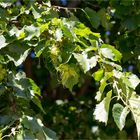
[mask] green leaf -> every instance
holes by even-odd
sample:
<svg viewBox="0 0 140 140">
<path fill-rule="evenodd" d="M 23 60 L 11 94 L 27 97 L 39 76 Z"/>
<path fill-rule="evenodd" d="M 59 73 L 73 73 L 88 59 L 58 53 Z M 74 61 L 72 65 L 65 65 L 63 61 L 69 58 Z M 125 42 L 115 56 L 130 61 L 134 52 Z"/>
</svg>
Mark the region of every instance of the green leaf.
<svg viewBox="0 0 140 140">
<path fill-rule="evenodd" d="M 24 39 L 24 40 L 28 40 L 28 41 L 32 39 L 34 37 L 39 37 L 40 35 L 40 27 L 36 27 L 32 24 L 33 25 L 27 26 L 25 28 L 26 33 L 27 31 L 27 35 Z"/>
<path fill-rule="evenodd" d="M 24 72 L 19 72 L 15 75 L 14 75 L 10 72 L 8 75 L 8 80 L 12 81 L 11 82 L 10 81 L 8 85 L 14 88 L 15 93 L 16 91 L 15 96 L 22 99 L 27 99 L 25 100 L 31 101 L 38 107 L 39 107 L 42 112 L 45 113 L 44 109 L 42 107 L 41 102 L 39 98 L 41 94 L 40 88 L 38 87 L 32 79 L 26 78 L 26 76 Z"/>
<path fill-rule="evenodd" d="M 103 56 L 110 59 L 114 61 L 120 61 L 122 57 L 122 55 L 118 50 L 114 48 L 115 47 L 107 44 L 104 44 L 102 45 L 100 50 Z"/>
<path fill-rule="evenodd" d="M 113 67 L 114 70 L 114 68 L 121 71 L 122 71 L 122 67 L 119 65 L 113 62 L 107 61 L 103 61 L 104 65 L 105 63 L 107 68 L 108 67 Z M 109 69 L 110 68 L 108 68 L 108 69 Z M 111 71 L 111 68 L 110 69 Z"/>
<path fill-rule="evenodd" d="M 43 24 L 40 25 L 40 33 L 45 32 L 43 31 L 48 30 L 50 22 Z"/>
<path fill-rule="evenodd" d="M 11 36 L 15 35 L 17 38 L 19 40 L 25 37 L 25 34 L 24 29 L 23 27 L 20 31 L 17 27 L 14 26 L 9 32 L 10 37 Z"/>
<path fill-rule="evenodd" d="M 25 60 L 30 52 L 31 49 L 30 48 L 28 49 L 23 52 L 22 53 L 22 49 L 21 48 L 21 52 L 18 54 L 17 55 L 18 51 L 14 54 L 11 53 L 10 56 L 8 53 L 7 56 L 9 60 L 14 62 L 15 66 L 18 66 L 22 64 Z M 15 45 L 15 47 L 16 47 L 16 46 Z"/>
<path fill-rule="evenodd" d="M 73 43 L 68 41 L 68 42 L 63 43 L 63 51 L 61 51 L 61 55 L 63 63 L 68 63 L 70 60 L 72 56 L 76 46 L 74 45 L 73 44 Z"/>
<path fill-rule="evenodd" d="M 125 108 L 120 104 L 118 103 L 114 105 L 112 111 L 114 120 L 119 129 L 122 130 L 123 129 L 125 125 L 125 121 L 128 114 L 130 110 L 129 111 L 128 107 L 125 107 Z"/>
<path fill-rule="evenodd" d="M 102 9 L 98 11 L 98 14 L 100 18 L 102 26 L 107 29 L 108 28 L 107 25 L 108 27 L 108 22 L 107 18 L 106 11 L 103 7 Z"/>
<path fill-rule="evenodd" d="M 76 66 L 71 64 L 71 65 L 66 64 L 62 64 L 58 67 L 58 71 L 59 71 L 61 75 L 62 83 L 65 87 L 69 88 L 70 91 L 72 91 L 73 86 L 77 84 L 79 80 L 79 75 L 77 71 L 77 67 Z"/>
<path fill-rule="evenodd" d="M 61 28 L 63 32 L 64 37 L 71 39 L 73 42 L 74 40 L 73 35 L 69 28 L 67 26 L 61 25 Z"/>
<path fill-rule="evenodd" d="M 22 120 L 21 120 L 24 130 L 26 127 L 26 129 L 28 133 L 25 134 L 31 134 L 30 135 L 26 135 L 26 140 L 27 138 L 28 137 L 35 137 L 37 139 L 47 140 L 48 136 L 47 135 L 45 130 L 44 132 L 44 128 L 45 128 L 41 120 L 38 118 L 33 117 L 29 116 L 23 116 Z M 24 134 L 24 139 L 25 137 L 25 136 Z"/>
<path fill-rule="evenodd" d="M 6 74 L 7 74 L 6 69 L 3 68 L 1 64 L 0 65 L 0 82 L 5 78 Z"/>
<path fill-rule="evenodd" d="M 107 80 L 109 80 L 112 76 L 112 72 L 106 72 L 104 77 L 103 78 L 100 82 L 101 86 L 100 84 L 99 90 L 102 94 L 103 93 L 105 88 L 107 84 Z"/>
<path fill-rule="evenodd" d="M 45 43 L 44 41 L 40 41 L 42 42 L 39 42 L 37 46 L 36 46 L 34 50 L 36 55 L 36 57 L 40 57 L 40 56 L 46 47 L 46 43 L 50 43 L 48 41 Z"/>
<path fill-rule="evenodd" d="M 1 49 L 7 46 L 8 43 L 6 43 L 6 40 L 4 36 L 2 35 L 0 35 L 0 49 Z"/>
<path fill-rule="evenodd" d="M 129 103 L 131 108 L 130 108 L 134 118 L 136 125 L 137 129 L 138 139 L 140 139 L 140 96 L 136 95 L 136 94 L 134 91 L 133 93 L 130 99 L 129 98 Z"/>
<path fill-rule="evenodd" d="M 106 97 L 98 104 L 96 105 L 95 110 L 93 114 L 95 117 L 95 119 L 99 121 L 100 122 L 102 122 L 106 124 L 107 125 L 109 111 L 110 103 L 112 94 L 112 90 L 108 92 Z"/>
<path fill-rule="evenodd" d="M 34 94 L 39 95 L 40 97 L 41 93 L 40 89 L 31 78 L 30 80 L 29 78 L 29 81 L 31 85 L 31 89 L 29 90 L 33 90 Z"/>
<path fill-rule="evenodd" d="M 18 132 L 20 133 L 16 134 L 16 139 L 19 140 L 24 140 L 22 134 L 23 133 Z"/>
<path fill-rule="evenodd" d="M 46 113 L 43 108 L 40 100 L 37 96 L 33 95 L 33 97 L 31 99 L 34 104 L 45 114 Z M 31 94 L 33 94 L 32 90 L 31 92 L 30 90 Z"/>
<path fill-rule="evenodd" d="M 87 38 L 90 34 L 93 34 L 91 30 L 85 26 L 84 25 L 83 23 L 82 25 L 78 25 L 78 27 L 73 29 L 75 30 L 74 31 L 76 35 Z"/>
<path fill-rule="evenodd" d="M 93 74 L 93 76 L 96 81 L 100 81 L 102 79 L 104 72 L 104 70 L 103 69 L 99 69 L 98 71 Z"/>
<path fill-rule="evenodd" d="M 41 102 L 38 97 L 42 96 L 41 95 L 41 93 L 40 89 L 32 79 L 28 79 L 30 84 L 31 84 L 29 87 L 30 95 L 31 93 L 32 97 L 31 99 L 35 105 L 37 105 L 44 114 L 45 112 L 41 104 Z"/>
<path fill-rule="evenodd" d="M 92 10 L 92 9 L 87 7 L 86 9 L 85 7 L 85 11 L 87 15 L 87 16 L 93 27 L 97 29 L 99 27 L 100 23 L 100 18 L 96 12 L 97 11 Z"/>
<path fill-rule="evenodd" d="M 44 132 L 47 134 L 47 140 L 55 140 L 56 138 L 56 133 L 50 129 L 45 127 L 43 127 Z"/>
</svg>

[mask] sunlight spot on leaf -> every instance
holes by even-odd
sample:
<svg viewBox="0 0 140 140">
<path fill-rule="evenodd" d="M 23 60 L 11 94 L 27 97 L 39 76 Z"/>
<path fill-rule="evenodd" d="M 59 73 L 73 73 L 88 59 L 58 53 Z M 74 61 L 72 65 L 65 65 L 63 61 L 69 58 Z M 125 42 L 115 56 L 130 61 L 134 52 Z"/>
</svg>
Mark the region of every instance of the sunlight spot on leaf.
<svg viewBox="0 0 140 140">
<path fill-rule="evenodd" d="M 112 93 L 112 91 L 109 91 L 107 94 L 107 95 L 100 103 L 96 105 L 95 110 L 93 114 L 95 116 L 95 120 L 98 120 L 100 122 L 105 122 L 103 123 L 107 124 L 108 118 L 109 109 Z"/>
<path fill-rule="evenodd" d="M 125 125 L 126 116 L 128 115 L 128 114 L 130 110 L 126 107 L 124 107 L 120 104 L 118 103 L 114 105 L 113 108 L 112 113 L 113 111 L 113 117 L 116 124 L 121 131 L 124 127 Z"/>
<path fill-rule="evenodd" d="M 4 36 L 2 35 L 0 35 L 0 49 L 6 46 L 7 46 L 8 43 L 6 43 L 6 40 Z"/>
</svg>

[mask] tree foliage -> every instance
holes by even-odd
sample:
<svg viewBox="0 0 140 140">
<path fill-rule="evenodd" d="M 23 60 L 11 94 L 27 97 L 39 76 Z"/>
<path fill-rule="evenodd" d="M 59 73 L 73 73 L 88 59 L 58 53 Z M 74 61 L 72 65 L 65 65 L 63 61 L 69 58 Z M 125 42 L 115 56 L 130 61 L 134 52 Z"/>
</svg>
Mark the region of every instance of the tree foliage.
<svg viewBox="0 0 140 140">
<path fill-rule="evenodd" d="M 139 71 L 139 45 L 138 41 L 139 33 L 137 29 L 139 26 L 139 14 L 140 16 L 139 3 L 136 1 L 116 1 L 112 0 L 107 2 L 107 4 L 103 1 L 95 1 L 95 4 L 101 8 L 97 9 L 92 9 L 92 2 L 85 2 L 86 6 L 81 5 L 81 8 L 74 8 L 68 9 L 64 7 L 52 6 L 49 0 L 43 1 L 41 3 L 35 0 L 29 1 L 24 1 L 24 4 L 19 4 L 14 0 L 9 1 L 1 0 L 0 3 L 0 81 L 0 113 L 0 138 L 3 139 L 8 137 L 10 139 L 56 139 L 57 137 L 53 131 L 46 127 L 42 116 L 48 112 L 42 107 L 41 97 L 42 97 L 40 89 L 36 83 L 23 72 L 17 70 L 24 62 L 28 57 L 31 52 L 34 52 L 35 58 L 43 60 L 43 64 L 56 81 L 61 84 L 72 92 L 75 88 L 81 84 L 85 76 L 92 77 L 99 86 L 95 98 L 97 102 L 96 102 L 93 114 L 94 119 L 104 123 L 107 125 L 110 113 L 114 119 L 114 121 L 120 130 L 124 128 L 127 115 L 131 112 L 137 127 L 138 138 L 140 138 L 140 109 L 139 107 L 140 97 L 136 89 L 140 82 L 138 76 L 131 72 L 124 71 L 124 66 L 128 60 L 133 64 L 132 58 L 136 59 L 138 71 Z M 108 33 L 103 38 L 105 42 L 101 39 L 100 33 L 100 29 L 104 30 Z M 109 39 L 108 35 L 111 30 L 115 37 Z M 73 111 L 77 109 L 72 106 L 68 110 Z M 82 21 L 82 17 L 86 18 L 88 22 Z M 114 39 L 118 33 L 120 35 L 115 41 Z M 114 29 L 121 24 L 119 30 Z M 136 47 L 133 47 L 132 41 L 133 39 Z M 38 109 L 38 113 L 35 111 L 34 107 Z M 130 17 L 133 13 L 136 15 Z M 110 40 L 112 45 L 108 44 Z M 56 102 L 58 103 L 63 104 L 63 102 Z M 115 23 L 112 21 L 118 21 L 119 21 Z"/>
</svg>

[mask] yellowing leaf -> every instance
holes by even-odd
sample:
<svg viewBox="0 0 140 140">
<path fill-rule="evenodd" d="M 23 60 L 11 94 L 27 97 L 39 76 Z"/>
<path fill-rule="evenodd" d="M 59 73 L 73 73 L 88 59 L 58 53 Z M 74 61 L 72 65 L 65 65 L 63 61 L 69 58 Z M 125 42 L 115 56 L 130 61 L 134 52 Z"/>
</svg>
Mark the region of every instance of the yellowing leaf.
<svg viewBox="0 0 140 140">
<path fill-rule="evenodd" d="M 79 79 L 79 75 L 77 71 L 77 69 L 75 65 L 62 64 L 58 67 L 58 71 L 59 71 L 61 75 L 62 83 L 65 87 L 69 88 L 70 91 L 72 91 L 73 86 L 77 84 Z"/>
</svg>

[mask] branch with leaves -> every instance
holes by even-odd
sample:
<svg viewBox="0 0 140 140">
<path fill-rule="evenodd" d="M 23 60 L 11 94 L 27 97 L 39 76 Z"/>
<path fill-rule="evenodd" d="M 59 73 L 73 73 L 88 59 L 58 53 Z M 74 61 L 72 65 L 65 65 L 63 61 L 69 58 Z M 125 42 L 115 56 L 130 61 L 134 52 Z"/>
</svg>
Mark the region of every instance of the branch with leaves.
<svg viewBox="0 0 140 140">
<path fill-rule="evenodd" d="M 1 27 L 0 44 L 0 72 L 0 98 L 3 99 L 5 94 L 7 94 L 10 90 L 9 100 L 8 101 L 13 98 L 16 102 L 16 110 L 17 114 L 12 114 L 11 106 L 1 107 L 6 110 L 8 107 L 13 118 L 13 123 L 10 127 L 14 127 L 16 120 L 20 125 L 20 130 L 13 135 L 14 138 L 30 139 L 37 138 L 46 139 L 49 137 L 53 139 L 55 137 L 55 133 L 45 128 L 40 119 L 36 117 L 33 111 L 29 112 L 30 102 L 33 102 L 41 111 L 45 113 L 40 102 L 39 97 L 41 95 L 39 87 L 35 84 L 33 80 L 26 78 L 25 74 L 20 72 L 15 74 L 15 69 L 25 61 L 32 49 L 35 52 L 36 58 L 43 57 L 45 66 L 51 73 L 53 69 L 59 76 L 62 85 L 72 91 L 74 86 L 80 83 L 80 77 L 83 75 L 87 75 L 93 77 L 95 81 L 100 82 L 99 91 L 97 91 L 95 99 L 99 102 L 96 106 L 93 114 L 95 119 L 106 124 L 107 125 L 111 101 L 115 100 L 112 110 L 112 115 L 116 124 L 121 131 L 124 127 L 126 117 L 130 111 L 133 115 L 137 127 L 138 139 L 140 136 L 140 96 L 136 94 L 135 90 L 140 81 L 138 77 L 132 73 L 128 72 L 123 72 L 120 64 L 122 55 L 114 46 L 103 43 L 99 33 L 92 32 L 90 28 L 87 27 L 82 23 L 71 13 L 69 18 L 60 17 L 57 7 L 51 7 L 49 1 L 41 4 L 29 2 L 28 6 L 12 7 L 13 2 L 4 2 L 0 2 L 0 7 L 2 11 L 0 15 L 3 19 L 2 23 L 0 23 Z M 18 25 L 14 23 L 6 24 L 13 20 L 13 19 L 18 21 Z M 1 117 L 5 118 L 5 115 L 9 118 L 9 114 L 6 115 L 3 110 Z M 99 68 L 94 72 L 92 71 L 96 68 Z M 0 127 L 5 127 L 5 124 Z M 8 17 L 6 19 L 2 16 Z M 12 66 L 10 69 L 8 65 Z"/>
</svg>

